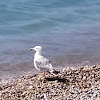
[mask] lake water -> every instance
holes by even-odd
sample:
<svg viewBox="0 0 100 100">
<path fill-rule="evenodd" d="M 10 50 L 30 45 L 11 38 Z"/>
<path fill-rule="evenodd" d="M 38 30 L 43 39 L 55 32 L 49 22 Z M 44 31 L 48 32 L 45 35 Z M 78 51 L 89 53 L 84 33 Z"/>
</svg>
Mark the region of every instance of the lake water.
<svg viewBox="0 0 100 100">
<path fill-rule="evenodd" d="M 37 45 L 41 45 L 43 48 L 43 53 L 46 57 L 50 59 L 53 65 L 53 66 L 58 67 L 74 66 L 100 64 L 100 10 L 100 0 L 82 0 L 84 1 L 78 0 L 8 0 L 0 0 L 0 76 L 3 77 L 9 76 L 9 77 L 13 76 L 24 75 L 28 73 L 32 73 L 36 70 L 33 67 L 33 61 L 34 51 L 30 51 L 30 47 L 33 47 Z"/>
</svg>

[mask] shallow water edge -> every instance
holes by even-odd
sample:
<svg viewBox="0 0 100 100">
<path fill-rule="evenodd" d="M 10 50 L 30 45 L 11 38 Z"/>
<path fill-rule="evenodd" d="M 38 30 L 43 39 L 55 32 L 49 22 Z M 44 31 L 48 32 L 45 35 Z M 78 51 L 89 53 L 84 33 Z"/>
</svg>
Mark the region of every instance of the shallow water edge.
<svg viewBox="0 0 100 100">
<path fill-rule="evenodd" d="M 32 75 L 39 73 L 39 71 L 34 68 L 33 59 L 31 61 L 23 62 L 15 64 L 9 63 L 4 63 L 0 64 L 0 81 L 12 79 L 12 78 L 17 77 L 23 76 Z M 74 55 L 71 55 L 67 56 L 62 56 L 54 57 L 50 58 L 51 64 L 53 65 L 54 69 L 60 69 L 68 67 L 74 67 L 89 66 L 96 65 L 100 65 L 100 59 L 96 57 L 89 56 L 85 55 L 87 56 L 83 56 L 77 55 L 78 56 Z"/>
</svg>

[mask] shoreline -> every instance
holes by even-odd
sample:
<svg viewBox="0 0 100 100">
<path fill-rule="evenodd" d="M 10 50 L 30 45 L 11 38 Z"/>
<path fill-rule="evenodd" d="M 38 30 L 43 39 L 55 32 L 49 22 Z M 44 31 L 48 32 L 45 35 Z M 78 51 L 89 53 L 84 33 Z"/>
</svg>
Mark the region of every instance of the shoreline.
<svg viewBox="0 0 100 100">
<path fill-rule="evenodd" d="M 20 77 L 0 84 L 0 100 L 4 99 L 19 100 L 24 100 L 22 99 L 28 100 L 32 99 L 33 100 L 44 100 L 42 99 L 49 100 L 62 100 L 60 99 L 67 100 L 65 99 L 72 100 L 85 100 L 83 99 L 90 100 L 94 100 L 92 99 L 99 100 L 100 98 L 100 66 L 91 66 L 87 67 L 70 67 L 64 68 L 61 70 L 57 70 L 60 72 L 56 75 L 52 75 L 46 72 L 42 72 L 35 75 L 32 75 Z"/>
<path fill-rule="evenodd" d="M 0 82 L 3 80 L 8 80 L 14 78 L 12 77 L 17 77 L 29 75 L 33 75 L 37 73 L 39 73 L 39 71 L 35 69 L 33 63 L 33 59 L 31 60 L 19 63 L 16 62 L 16 64 L 12 62 L 4 63 L 0 63 Z M 52 66 L 53 64 L 54 69 L 58 69 L 56 70 L 69 67 L 76 67 L 83 66 L 87 66 L 98 65 L 96 66 L 100 65 L 100 58 L 95 58 L 95 57 L 93 58 L 92 56 L 90 57 L 79 55 L 80 56 L 72 55 L 68 55 L 70 56 L 64 55 L 66 56 L 59 56 L 51 57 L 47 56 L 51 62 Z"/>
</svg>

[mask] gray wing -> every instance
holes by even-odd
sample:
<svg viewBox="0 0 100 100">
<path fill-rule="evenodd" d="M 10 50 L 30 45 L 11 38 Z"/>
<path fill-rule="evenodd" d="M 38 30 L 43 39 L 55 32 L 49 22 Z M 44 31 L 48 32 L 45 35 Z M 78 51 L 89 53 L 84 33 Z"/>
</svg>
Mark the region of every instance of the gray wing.
<svg viewBox="0 0 100 100">
<path fill-rule="evenodd" d="M 42 57 L 36 60 L 35 63 L 38 68 L 42 70 L 52 70 L 52 66 L 49 60 L 42 56 Z"/>
</svg>

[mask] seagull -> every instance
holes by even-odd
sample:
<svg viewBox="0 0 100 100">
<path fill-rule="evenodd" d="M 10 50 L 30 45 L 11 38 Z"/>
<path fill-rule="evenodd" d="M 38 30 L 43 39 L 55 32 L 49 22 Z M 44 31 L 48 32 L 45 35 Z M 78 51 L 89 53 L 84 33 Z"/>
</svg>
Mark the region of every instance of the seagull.
<svg viewBox="0 0 100 100">
<path fill-rule="evenodd" d="M 36 52 L 34 56 L 34 67 L 38 70 L 44 71 L 44 70 L 48 71 L 52 74 L 53 74 L 53 70 L 54 72 L 52 65 L 48 59 L 43 56 L 42 55 L 42 47 L 40 46 L 35 46 L 34 48 L 30 48 L 30 50 L 35 50 Z"/>
</svg>

